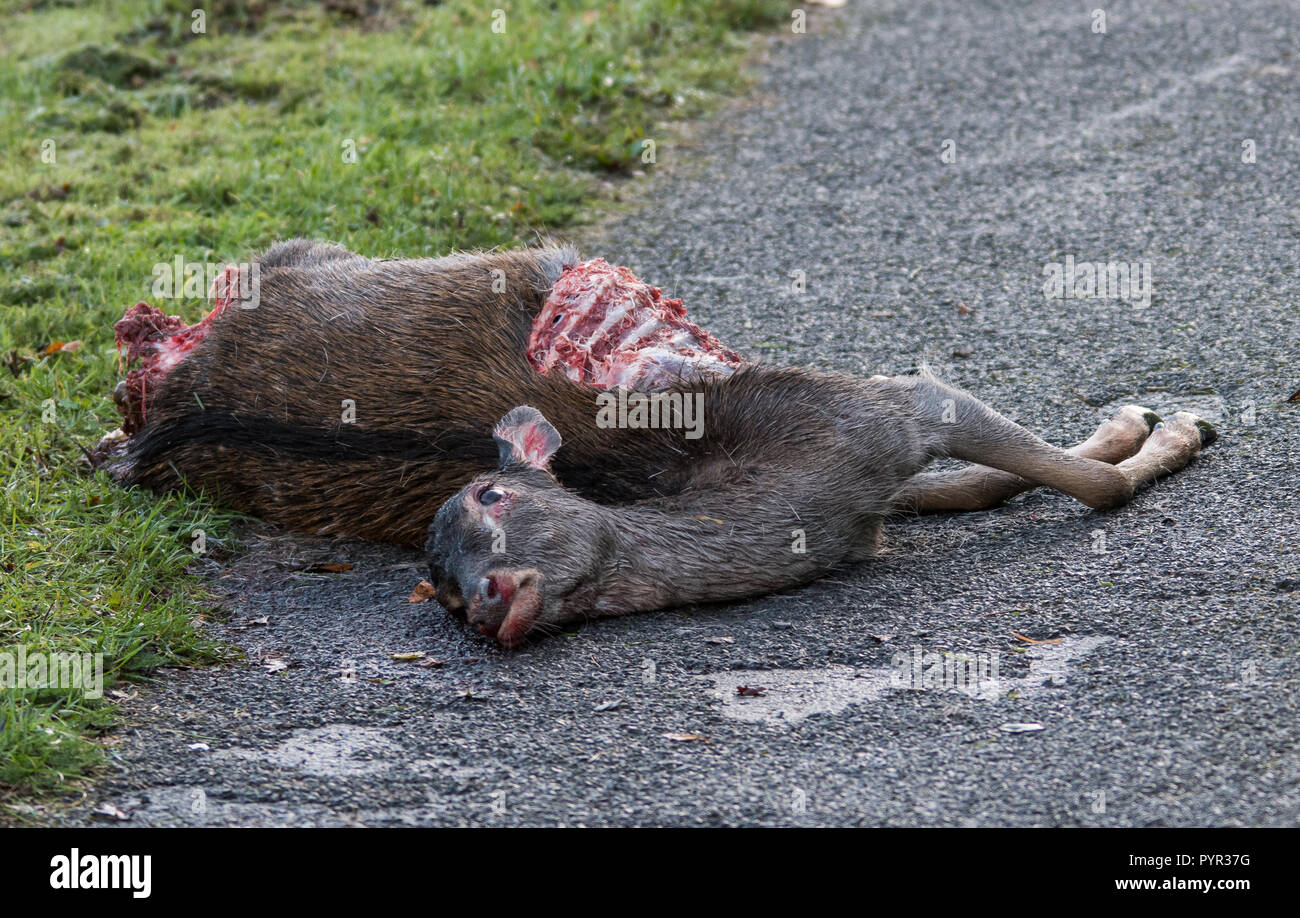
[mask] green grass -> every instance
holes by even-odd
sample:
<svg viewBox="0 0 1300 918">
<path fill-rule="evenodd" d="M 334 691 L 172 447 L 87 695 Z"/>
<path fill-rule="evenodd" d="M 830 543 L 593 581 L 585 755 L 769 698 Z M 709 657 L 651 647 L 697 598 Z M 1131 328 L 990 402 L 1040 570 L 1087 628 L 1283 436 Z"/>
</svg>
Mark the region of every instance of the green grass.
<svg viewBox="0 0 1300 918">
<path fill-rule="evenodd" d="M 119 375 L 110 327 L 128 304 L 150 297 L 153 265 L 180 257 L 199 262 L 240 261 L 278 239 L 303 234 L 338 241 L 369 255 L 415 255 L 522 242 L 581 221 L 598 208 L 599 178 L 651 169 L 641 161 L 642 142 L 670 118 L 697 115 L 739 83 L 744 31 L 788 21 L 789 4 L 775 0 L 643 0 L 623 3 L 531 2 L 287 2 L 208 0 L 206 34 L 191 33 L 191 0 L 83 3 L 0 1 L 0 280 L 0 650 L 103 652 L 110 696 L 95 702 L 77 690 L 0 690 L 0 798 L 54 789 L 93 772 L 103 753 L 97 738 L 113 718 L 112 684 L 143 677 L 162 663 L 196 666 L 222 657 L 194 625 L 205 603 L 189 543 L 196 528 L 221 545 L 232 518 L 200 500 L 123 491 L 80 467 L 80 447 L 118 424 L 109 394 Z M 194 321 L 207 306 L 198 298 L 155 303 Z M 49 344 L 82 341 L 79 351 L 42 356 Z M 505 33 L 493 32 L 493 8 L 505 9 Z"/>
</svg>

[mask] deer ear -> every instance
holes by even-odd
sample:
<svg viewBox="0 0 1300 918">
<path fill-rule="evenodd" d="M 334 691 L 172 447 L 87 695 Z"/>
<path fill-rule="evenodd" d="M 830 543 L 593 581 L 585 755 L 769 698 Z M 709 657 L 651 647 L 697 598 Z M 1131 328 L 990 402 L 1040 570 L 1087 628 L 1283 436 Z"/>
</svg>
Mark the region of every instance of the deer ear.
<svg viewBox="0 0 1300 918">
<path fill-rule="evenodd" d="M 519 463 L 537 469 L 548 470 L 549 460 L 562 443 L 560 434 L 537 409 L 529 406 L 520 406 L 511 410 L 497 424 L 492 433 L 499 447 L 499 466 L 504 467 L 512 463 Z"/>
</svg>

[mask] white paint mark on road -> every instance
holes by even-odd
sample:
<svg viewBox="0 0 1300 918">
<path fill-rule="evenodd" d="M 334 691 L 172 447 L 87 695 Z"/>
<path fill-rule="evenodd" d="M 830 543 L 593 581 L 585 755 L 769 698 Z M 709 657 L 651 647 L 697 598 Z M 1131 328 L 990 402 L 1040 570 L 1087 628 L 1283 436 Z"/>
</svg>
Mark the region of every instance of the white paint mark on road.
<svg viewBox="0 0 1300 918">
<path fill-rule="evenodd" d="M 220 757 L 259 760 L 323 777 L 349 777 L 386 772 L 392 767 L 391 760 L 401 751 L 383 729 L 337 724 L 318 728 L 298 730 L 290 737 L 269 750 L 234 748 L 216 753 Z"/>
<path fill-rule="evenodd" d="M 857 668 L 845 665 L 805 669 L 725 671 L 709 675 L 713 683 L 710 693 L 720 701 L 723 716 L 736 721 L 774 725 L 791 725 L 815 714 L 837 715 L 851 706 L 876 700 L 893 691 L 914 691 L 897 687 L 897 672 L 893 667 Z M 1013 690 L 1026 697 L 1067 684 L 1069 667 L 1078 659 L 1110 639 L 1105 636 L 1069 636 L 1058 643 L 1032 645 L 1025 654 L 1030 660 L 1029 674 L 1018 678 L 993 677 L 972 686 L 948 689 L 979 700 L 994 701 L 1004 697 Z M 762 690 L 761 694 L 743 696 L 737 691 L 740 686 Z"/>
<path fill-rule="evenodd" d="M 858 670 L 844 664 L 815 669 L 757 670 L 729 671 L 711 675 L 715 685 L 712 693 L 722 701 L 722 715 L 734 720 L 771 724 L 794 723 L 814 714 L 838 714 L 849 706 L 873 700 L 891 691 L 890 670 Z M 736 690 L 742 685 L 762 687 L 764 694 L 756 697 L 741 697 Z"/>
<path fill-rule="evenodd" d="M 213 754 L 218 758 L 235 759 L 247 762 L 267 762 L 280 767 L 320 777 L 341 779 L 387 774 L 414 773 L 428 779 L 467 780 L 485 773 L 489 768 L 482 765 L 467 766 L 452 758 L 442 757 L 409 758 L 409 750 L 399 732 L 386 728 L 365 727 L 346 724 L 336 724 L 323 727 L 297 730 L 287 739 L 267 750 L 247 747 L 221 750 Z"/>
<path fill-rule="evenodd" d="M 1196 73 L 1169 75 L 1169 87 L 1139 101 L 1108 111 L 1097 112 L 1085 122 L 1050 135 L 1045 134 L 1017 143 L 993 156 L 975 158 L 972 163 L 980 167 L 1010 163 L 1024 163 L 1037 153 L 1073 148 L 1080 138 L 1087 138 L 1116 126 L 1149 117 L 1161 115 L 1176 96 L 1195 87 L 1209 85 L 1246 68 L 1250 61 L 1244 53 L 1238 53 L 1222 59 Z"/>
</svg>

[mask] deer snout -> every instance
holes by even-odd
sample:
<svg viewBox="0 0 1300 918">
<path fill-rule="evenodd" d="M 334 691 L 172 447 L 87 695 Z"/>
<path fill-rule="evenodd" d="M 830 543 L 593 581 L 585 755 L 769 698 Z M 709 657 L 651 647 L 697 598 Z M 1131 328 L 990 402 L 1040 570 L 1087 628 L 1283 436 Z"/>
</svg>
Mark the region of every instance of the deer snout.
<svg viewBox="0 0 1300 918">
<path fill-rule="evenodd" d="M 512 589 L 508 579 L 498 574 L 490 574 L 480 578 L 476 586 L 468 591 L 469 603 L 467 614 L 467 622 L 486 636 L 495 637 L 509 610 Z"/>
<path fill-rule="evenodd" d="M 542 601 L 539 587 L 542 577 L 539 571 L 531 569 L 494 571 L 480 578 L 473 592 L 467 618 L 468 622 L 486 636 L 497 639 L 503 646 L 514 647 L 521 643 L 535 622 L 541 610 Z"/>
</svg>

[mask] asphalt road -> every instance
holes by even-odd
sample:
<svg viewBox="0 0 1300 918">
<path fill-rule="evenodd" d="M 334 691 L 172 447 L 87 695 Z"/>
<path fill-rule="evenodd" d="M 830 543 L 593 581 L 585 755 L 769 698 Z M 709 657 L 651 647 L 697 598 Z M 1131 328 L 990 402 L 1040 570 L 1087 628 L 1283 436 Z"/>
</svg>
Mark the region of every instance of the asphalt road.
<svg viewBox="0 0 1300 918">
<path fill-rule="evenodd" d="M 132 700 L 112 751 L 116 770 L 83 804 L 46 813 L 67 824 L 252 825 L 1295 825 L 1300 810 L 1297 685 L 1297 522 L 1300 317 L 1299 64 L 1300 7 L 1284 2 L 1110 4 L 1104 34 L 1078 4 L 861 2 L 813 18 L 810 33 L 771 40 L 759 92 L 683 143 L 660 143 L 661 176 L 631 187 L 647 202 L 584 246 L 685 298 L 695 320 L 752 358 L 872 374 L 927 364 L 1055 443 L 1080 441 L 1118 404 L 1189 408 L 1217 422 L 1221 440 L 1191 466 L 1116 512 L 1096 514 L 1058 494 L 1035 492 L 990 513 L 900 520 L 887 527 L 885 555 L 814 586 L 739 605 L 685 609 L 599 623 L 511 654 L 499 651 L 408 594 L 422 575 L 416 556 L 381 547 L 307 540 L 258 529 L 247 553 L 220 566 L 234 617 L 215 632 L 247 649 L 247 665 L 171 673 Z M 1149 265 L 1150 302 L 1044 296 L 1045 269 L 1068 259 Z M 980 654 L 999 674 L 975 691 L 898 688 L 890 672 L 915 649 Z M 344 574 L 311 574 L 295 569 L 320 560 L 353 564 Z M 420 650 L 443 663 L 425 668 L 389 655 Z"/>
</svg>

